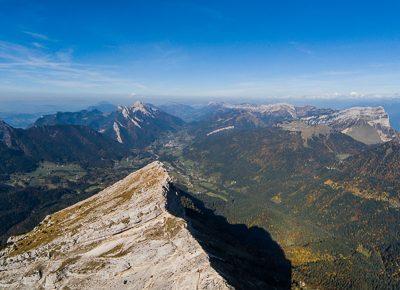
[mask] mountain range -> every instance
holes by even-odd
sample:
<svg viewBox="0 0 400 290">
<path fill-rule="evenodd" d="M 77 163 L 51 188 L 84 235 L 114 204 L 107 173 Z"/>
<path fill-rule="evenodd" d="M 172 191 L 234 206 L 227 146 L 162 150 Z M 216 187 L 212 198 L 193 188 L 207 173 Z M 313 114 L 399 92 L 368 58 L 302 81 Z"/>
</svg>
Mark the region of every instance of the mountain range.
<svg viewBox="0 0 400 290">
<path fill-rule="evenodd" d="M 243 128 L 266 127 L 284 123 L 289 123 L 297 121 L 313 126 L 320 125 L 325 125 L 336 131 L 346 134 L 357 140 L 367 144 L 375 144 L 384 142 L 398 138 L 396 131 L 390 126 L 389 117 L 382 107 L 355 107 L 343 110 L 321 109 L 311 106 L 300 107 L 287 104 L 258 105 L 244 104 L 236 105 L 221 103 L 210 103 L 206 114 L 213 122 L 203 121 L 205 125 L 211 126 L 207 129 L 216 129 L 231 126 L 238 128 Z"/>
<path fill-rule="evenodd" d="M 77 112 L 62 112 L 41 117 L 28 129 L 17 129 L 0 122 L 1 169 L 5 175 L 0 193 L 23 208 L 16 231 L 12 222 L 13 213 L 7 212 L 4 233 L 20 233 L 22 228 L 26 234 L 12 238 L 1 253 L 0 263 L 3 287 L 76 287 L 90 288 L 105 282 L 108 287 L 129 288 L 176 288 L 301 289 L 332 289 L 399 288 L 400 282 L 398 275 L 400 219 L 399 172 L 400 148 L 397 131 L 391 127 L 388 115 L 382 107 L 359 107 L 337 110 L 287 104 L 269 104 L 265 105 L 210 103 L 202 107 L 174 104 L 157 107 L 136 101 L 132 106 L 107 107 L 102 111 L 94 108 Z M 39 193 L 44 188 L 63 191 L 74 188 L 73 200 L 84 200 L 65 209 L 63 199 L 52 198 L 50 207 Z M 43 162 L 60 164 L 75 171 L 58 176 L 55 183 L 39 177 Z M 28 175 L 30 184 L 39 183 L 41 187 L 28 188 L 42 200 L 26 209 L 20 201 L 22 197 L 29 203 L 27 188 L 18 180 Z M 26 220 L 28 212 L 51 214 L 34 229 Z M 100 190 L 120 179 L 122 172 L 132 171 L 147 163 L 151 164 L 102 191 Z M 71 183 L 79 171 L 70 164 L 78 164 L 88 173 L 77 183 Z M 108 178 L 107 182 L 95 178 L 102 170 Z M 84 179 L 91 180 L 91 190 L 84 186 Z"/>
<path fill-rule="evenodd" d="M 150 105 L 146 105 L 141 102 L 136 102 L 131 106 L 118 106 L 117 110 L 109 112 L 102 112 L 98 110 L 85 110 L 77 112 L 60 112 L 56 114 L 43 116 L 34 123 L 34 126 L 65 125 L 81 125 L 86 126 L 103 134 L 115 140 L 120 143 L 133 148 L 139 148 L 147 146 L 152 142 L 162 133 L 168 131 L 174 131 L 180 128 L 185 123 L 180 119 L 168 114 Z"/>
<path fill-rule="evenodd" d="M 28 171 L 38 166 L 38 162 L 47 161 L 63 163 L 75 162 L 85 166 L 92 166 L 122 158 L 128 151 L 118 143 L 87 127 L 83 126 L 68 126 L 60 125 L 39 127 L 39 126 L 32 127 L 28 129 L 15 129 L 3 123 L 0 129 L 0 135 L 3 141 L 0 145 L 0 149 L 2 153 L 0 157 L 1 161 L 0 172 L 5 173 L 10 173 L 20 171 Z"/>
</svg>

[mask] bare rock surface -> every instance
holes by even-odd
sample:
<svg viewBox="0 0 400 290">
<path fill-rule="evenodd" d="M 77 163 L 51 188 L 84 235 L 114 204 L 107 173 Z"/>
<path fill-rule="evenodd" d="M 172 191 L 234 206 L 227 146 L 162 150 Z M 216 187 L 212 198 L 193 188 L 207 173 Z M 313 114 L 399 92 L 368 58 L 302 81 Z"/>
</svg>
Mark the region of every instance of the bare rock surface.
<svg viewBox="0 0 400 290">
<path fill-rule="evenodd" d="M 170 184 L 170 177 L 161 162 L 153 162 L 90 198 L 46 217 L 35 229 L 24 235 L 10 238 L 8 246 L 0 252 L 0 288 L 26 289 L 39 288 L 53 289 L 66 287 L 70 289 L 230 289 L 229 283 L 210 265 L 210 258 L 190 232 L 186 221 L 171 214 L 167 209 L 167 195 Z"/>
</svg>

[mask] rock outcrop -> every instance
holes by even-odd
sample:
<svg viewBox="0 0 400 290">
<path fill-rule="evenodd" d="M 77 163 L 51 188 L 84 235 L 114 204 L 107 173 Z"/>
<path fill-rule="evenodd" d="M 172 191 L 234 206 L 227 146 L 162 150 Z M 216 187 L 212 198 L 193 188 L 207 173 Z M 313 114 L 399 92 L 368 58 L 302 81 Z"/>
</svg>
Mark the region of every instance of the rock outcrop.
<svg viewBox="0 0 400 290">
<path fill-rule="evenodd" d="M 309 124 L 316 125 L 328 125 L 334 129 L 350 136 L 357 140 L 366 144 L 375 144 L 383 142 L 387 142 L 396 138 L 396 131 L 390 126 L 389 118 L 383 107 L 352 107 L 352 108 L 341 110 L 326 114 L 312 116 L 302 119 Z"/>
<path fill-rule="evenodd" d="M 94 289 L 104 288 L 125 289 L 227 289 L 231 288 L 227 281 L 211 266 L 210 257 L 194 237 L 189 229 L 190 225 L 183 219 L 173 214 L 167 209 L 168 195 L 174 194 L 170 189 L 170 177 L 161 162 L 154 162 L 135 172 L 94 196 L 65 209 L 48 216 L 32 231 L 23 235 L 10 238 L 8 246 L 0 252 L 0 288 L 44 288 L 48 289 L 68 287 L 70 289 Z"/>
</svg>

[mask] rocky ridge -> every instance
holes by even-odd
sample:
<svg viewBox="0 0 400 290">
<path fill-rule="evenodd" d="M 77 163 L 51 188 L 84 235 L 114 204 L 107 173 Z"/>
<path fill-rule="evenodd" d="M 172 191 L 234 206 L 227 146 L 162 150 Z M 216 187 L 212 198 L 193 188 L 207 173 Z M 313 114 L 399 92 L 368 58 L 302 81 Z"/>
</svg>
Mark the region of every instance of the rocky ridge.
<svg viewBox="0 0 400 290">
<path fill-rule="evenodd" d="M 161 162 L 153 162 L 92 197 L 47 217 L 32 231 L 24 235 L 10 238 L 8 246 L 0 252 L 0 288 L 22 288 L 29 289 L 42 287 L 47 289 L 67 287 L 71 289 L 87 289 L 96 287 L 142 289 L 146 288 L 159 289 L 227 289 L 231 288 L 223 277 L 211 267 L 210 258 L 190 232 L 186 221 L 170 213 L 167 209 L 167 195 L 170 185 L 170 177 Z"/>
<path fill-rule="evenodd" d="M 165 132 L 174 131 L 181 127 L 185 123 L 180 119 L 168 114 L 150 105 L 138 101 L 129 106 L 119 106 L 115 111 L 104 113 L 97 110 L 90 111 L 86 110 L 75 112 L 59 112 L 56 114 L 43 116 L 36 121 L 35 126 L 69 125 L 81 125 L 89 127 L 111 138 L 120 143 L 132 148 L 138 148 L 147 146 L 152 142 L 161 134 Z"/>
<path fill-rule="evenodd" d="M 313 106 L 296 106 L 284 103 L 255 105 L 250 104 L 211 103 L 207 106 L 211 112 L 212 125 L 207 128 L 210 131 L 229 126 L 234 126 L 239 129 L 243 128 L 266 127 L 285 124 L 283 127 L 295 130 L 291 126 L 297 127 L 300 121 L 303 123 L 302 127 L 307 127 L 307 130 L 315 130 L 311 127 L 318 127 L 323 126 L 333 130 L 347 135 L 358 141 L 368 145 L 387 142 L 398 138 L 397 132 L 391 127 L 388 115 L 383 107 L 354 107 L 342 110 L 324 109 L 317 108 Z"/>
<path fill-rule="evenodd" d="M 370 144 L 382 142 L 387 142 L 396 138 L 396 131 L 391 127 L 388 115 L 385 111 L 383 107 L 352 107 L 352 108 L 336 111 L 331 113 L 307 117 L 302 119 L 302 120 L 311 125 L 327 125 L 345 134 L 355 137 L 355 139 L 363 139 L 358 136 L 362 130 L 369 138 L 374 137 L 374 140 L 370 140 Z M 366 140 L 358 140 L 362 142 Z"/>
<path fill-rule="evenodd" d="M 4 121 L 0 120 L 0 143 L 1 143 L 5 144 L 8 148 L 12 148 L 15 147 L 14 136 L 13 138 L 14 132 L 13 128 L 6 123 Z"/>
</svg>

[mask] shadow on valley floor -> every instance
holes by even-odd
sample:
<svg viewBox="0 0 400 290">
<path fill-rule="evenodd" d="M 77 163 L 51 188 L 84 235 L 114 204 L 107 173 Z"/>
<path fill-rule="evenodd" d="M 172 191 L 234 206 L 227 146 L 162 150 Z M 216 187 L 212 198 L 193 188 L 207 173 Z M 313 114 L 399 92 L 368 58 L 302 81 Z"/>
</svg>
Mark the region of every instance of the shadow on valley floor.
<svg viewBox="0 0 400 290">
<path fill-rule="evenodd" d="M 167 208 L 173 214 L 184 219 L 188 222 L 190 231 L 210 257 L 211 264 L 229 283 L 237 289 L 290 289 L 291 285 L 291 263 L 286 258 L 282 249 L 271 237 L 269 233 L 262 228 L 258 227 L 253 227 L 249 228 L 245 225 L 241 224 L 229 224 L 225 217 L 215 215 L 213 211 L 205 207 L 204 203 L 183 190 L 172 184 L 171 189 L 167 196 L 168 204 Z"/>
</svg>

